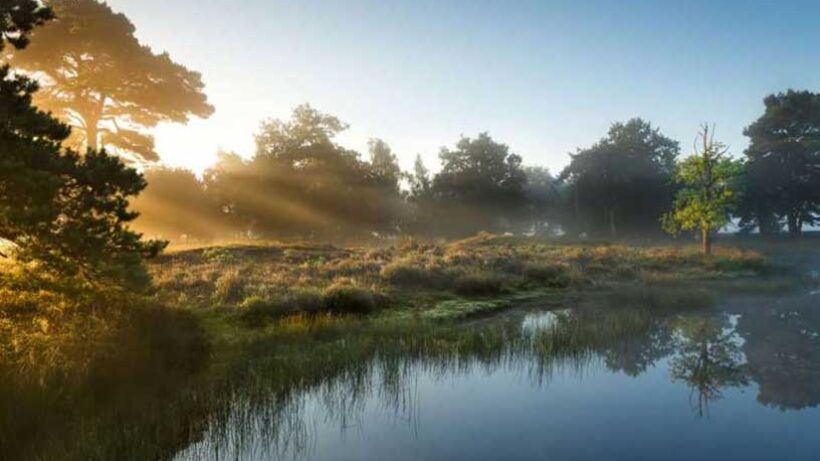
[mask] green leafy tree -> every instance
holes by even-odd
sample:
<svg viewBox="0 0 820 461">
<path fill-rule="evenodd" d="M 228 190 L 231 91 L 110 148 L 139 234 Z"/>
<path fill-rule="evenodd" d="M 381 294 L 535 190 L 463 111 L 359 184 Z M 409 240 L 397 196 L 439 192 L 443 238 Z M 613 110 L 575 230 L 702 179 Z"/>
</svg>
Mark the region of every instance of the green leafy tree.
<svg viewBox="0 0 820 461">
<path fill-rule="evenodd" d="M 820 214 L 820 94 L 803 91 L 789 91 L 768 96 L 764 99 L 765 113 L 745 130 L 744 134 L 750 138 L 750 145 L 746 151 L 748 166 L 744 199 L 740 208 L 743 224 L 758 227 L 763 234 L 779 231 L 782 221 L 786 222 L 789 233 L 795 236 L 800 235 L 803 227 L 817 222 Z"/>
<path fill-rule="evenodd" d="M 510 152 L 508 146 L 496 142 L 486 133 L 481 133 L 475 138 L 462 137 L 454 149 L 442 148 L 439 155 L 443 169 L 433 178 L 432 191 L 437 209 L 436 220 L 442 232 L 454 235 L 464 235 L 483 230 L 493 231 L 506 229 L 525 212 L 526 199 L 524 191 L 526 176 L 521 164 L 521 157 Z"/>
<path fill-rule="evenodd" d="M 31 47 L 12 56 L 14 65 L 30 72 L 40 78 L 43 88 L 34 102 L 42 109 L 52 111 L 73 128 L 72 146 L 78 149 L 105 147 L 138 162 L 157 161 L 153 137 L 145 131 L 162 122 L 186 123 L 190 116 L 209 117 L 213 111 L 205 96 L 200 75 L 174 62 L 167 53 L 157 54 L 136 39 L 134 26 L 125 15 L 116 13 L 107 4 L 94 0 L 53 0 L 49 2 L 58 19 L 36 31 Z"/>
<path fill-rule="evenodd" d="M 0 68 L 0 239 L 11 247 L 14 257 L 24 263 L 36 263 L 41 271 L 67 276 L 79 276 L 89 282 L 112 281 L 142 285 L 148 281 L 141 259 L 155 255 L 163 246 L 163 242 L 143 242 L 140 235 L 129 231 L 126 225 L 137 216 L 128 209 L 128 198 L 138 193 L 145 185 L 141 175 L 104 152 L 91 150 L 84 156 L 60 147 L 70 133 L 70 129 L 46 113 L 35 108 L 32 103 L 33 95 L 38 89 L 37 83 L 27 77 L 12 75 L 7 65 Z M 0 34 L 3 46 L 10 35 L 14 38 L 8 41 L 17 48 L 27 45 L 26 34 L 35 26 L 48 19 L 49 13 L 29 8 L 30 2 L 19 2 L 22 9 L 0 10 Z"/>
<path fill-rule="evenodd" d="M 673 211 L 663 217 L 664 228 L 671 233 L 698 230 L 701 234 L 704 255 L 711 255 L 713 234 L 729 222 L 731 211 L 736 199 L 736 181 L 742 170 L 742 163 L 727 157 L 727 148 L 722 143 L 714 141 L 714 132 L 705 124 L 698 137 L 701 143 L 699 149 L 696 141 L 695 154 L 677 164 L 676 179 L 681 186 L 675 199 Z"/>
<path fill-rule="evenodd" d="M 614 123 L 605 137 L 591 147 L 571 155 L 571 162 L 561 174 L 560 179 L 568 184 L 568 192 L 573 212 L 567 224 L 572 231 L 596 234 L 607 234 L 614 238 L 630 233 L 656 231 L 658 219 L 670 206 L 674 193 L 672 177 L 676 159 L 679 153 L 678 143 L 662 134 L 648 122 L 636 117 L 624 123 Z"/>
</svg>

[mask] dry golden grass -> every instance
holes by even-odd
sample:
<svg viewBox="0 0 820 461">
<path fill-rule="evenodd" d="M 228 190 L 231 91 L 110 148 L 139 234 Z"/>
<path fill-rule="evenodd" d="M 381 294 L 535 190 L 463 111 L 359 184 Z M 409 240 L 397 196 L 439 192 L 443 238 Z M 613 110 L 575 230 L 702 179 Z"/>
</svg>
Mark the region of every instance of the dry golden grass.
<svg viewBox="0 0 820 461">
<path fill-rule="evenodd" d="M 638 247 L 602 244 L 559 244 L 538 239 L 481 234 L 468 239 L 447 243 L 425 243 L 404 239 L 389 247 L 369 248 L 362 247 L 340 248 L 328 245 L 267 243 L 256 245 L 235 245 L 169 252 L 150 266 L 159 299 L 164 303 L 189 307 L 220 307 L 237 308 L 253 304 L 286 314 L 305 313 L 291 293 L 308 291 L 323 293 L 325 305 L 332 302 L 327 295 L 330 287 L 346 286 L 356 290 L 363 305 L 350 307 L 350 311 L 370 312 L 370 296 L 382 307 L 392 301 L 410 302 L 421 294 L 434 292 L 454 296 L 488 296 L 530 289 L 561 289 L 625 281 L 646 282 L 718 277 L 763 271 L 766 259 L 755 251 L 717 247 L 714 256 L 705 259 L 696 247 Z"/>
</svg>

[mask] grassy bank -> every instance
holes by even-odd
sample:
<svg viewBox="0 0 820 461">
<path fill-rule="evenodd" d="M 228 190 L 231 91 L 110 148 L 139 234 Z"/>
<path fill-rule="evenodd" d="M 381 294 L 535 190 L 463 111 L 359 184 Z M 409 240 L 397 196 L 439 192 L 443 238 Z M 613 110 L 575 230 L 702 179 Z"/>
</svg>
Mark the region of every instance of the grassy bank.
<svg viewBox="0 0 820 461">
<path fill-rule="evenodd" d="M 556 244 L 536 239 L 505 237 L 486 234 L 457 242 L 436 244 L 407 241 L 381 248 L 341 248 L 319 245 L 299 244 L 236 245 L 169 252 L 152 266 L 158 299 L 164 304 L 199 309 L 216 309 L 245 319 L 249 325 L 258 325 L 295 315 L 314 315 L 322 313 L 417 316 L 436 318 L 459 318 L 473 310 L 483 312 L 532 298 L 545 297 L 627 283 L 654 285 L 696 280 L 721 279 L 759 274 L 767 269 L 766 259 L 756 251 L 718 248 L 714 257 L 703 258 L 694 247 L 637 247 L 601 244 Z"/>
</svg>

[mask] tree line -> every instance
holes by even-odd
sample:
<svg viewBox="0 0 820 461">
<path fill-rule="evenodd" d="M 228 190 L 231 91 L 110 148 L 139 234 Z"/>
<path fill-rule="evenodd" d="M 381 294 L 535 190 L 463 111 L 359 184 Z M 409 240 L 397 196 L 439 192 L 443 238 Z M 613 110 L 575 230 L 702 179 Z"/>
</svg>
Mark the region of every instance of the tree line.
<svg viewBox="0 0 820 461">
<path fill-rule="evenodd" d="M 766 97 L 764 113 L 743 132 L 751 139 L 743 157 L 732 158 L 723 144 L 715 140 L 713 127 L 703 125 L 692 155 L 682 156 L 679 142 L 668 137 L 650 123 L 639 118 L 613 124 L 601 140 L 570 155 L 569 165 L 555 177 L 543 168 L 523 165 L 522 158 L 487 133 L 462 138 L 439 151 L 439 170 L 434 175 L 418 156 L 411 171 L 403 171 L 386 141 L 372 138 L 365 156 L 340 145 L 335 140 L 346 124 L 307 105 L 297 106 L 289 120 L 264 121 L 256 135 L 256 152 L 249 160 L 233 153 L 220 153 L 219 161 L 199 178 L 185 169 L 150 168 L 144 172 L 150 186 L 134 203 L 142 215 L 138 224 L 167 238 L 211 239 L 233 235 L 266 238 L 320 238 L 413 235 L 436 237 L 460 237 L 484 231 L 617 239 L 696 231 L 707 244 L 713 234 L 734 220 L 742 232 L 758 232 L 769 235 L 785 231 L 795 236 L 818 219 L 820 199 L 820 95 L 806 91 L 789 91 Z"/>
</svg>

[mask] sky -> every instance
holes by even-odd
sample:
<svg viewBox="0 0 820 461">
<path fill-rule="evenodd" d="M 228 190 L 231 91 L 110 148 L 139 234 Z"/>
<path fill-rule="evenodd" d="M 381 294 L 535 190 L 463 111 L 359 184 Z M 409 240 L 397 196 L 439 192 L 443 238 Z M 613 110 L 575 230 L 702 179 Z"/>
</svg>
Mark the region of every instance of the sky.
<svg viewBox="0 0 820 461">
<path fill-rule="evenodd" d="M 114 10 L 125 13 L 136 26 L 138 38 L 157 52 L 168 51 L 175 61 L 202 73 L 209 99 L 217 111 L 209 120 L 194 120 L 187 125 L 162 125 L 154 131 L 163 162 L 202 171 L 215 161 L 219 149 L 252 155 L 254 133 L 265 118 L 288 118 L 293 107 L 305 102 L 351 125 L 338 141 L 365 154 L 369 137 L 381 137 L 392 147 L 407 170 L 418 153 L 432 170 L 437 170 L 439 148 L 454 145 L 461 135 L 472 136 L 485 131 L 523 157 L 525 164 L 545 166 L 558 173 L 569 161 L 568 153 L 598 141 L 613 122 L 641 116 L 681 143 L 683 154 L 689 154 L 700 123 L 715 123 L 718 138 L 729 145 L 732 153 L 740 156 L 748 143 L 741 131 L 763 112 L 763 97 L 791 88 L 820 91 L 820 1 L 695 1 L 524 1 L 216 0 L 107 0 Z"/>
</svg>

